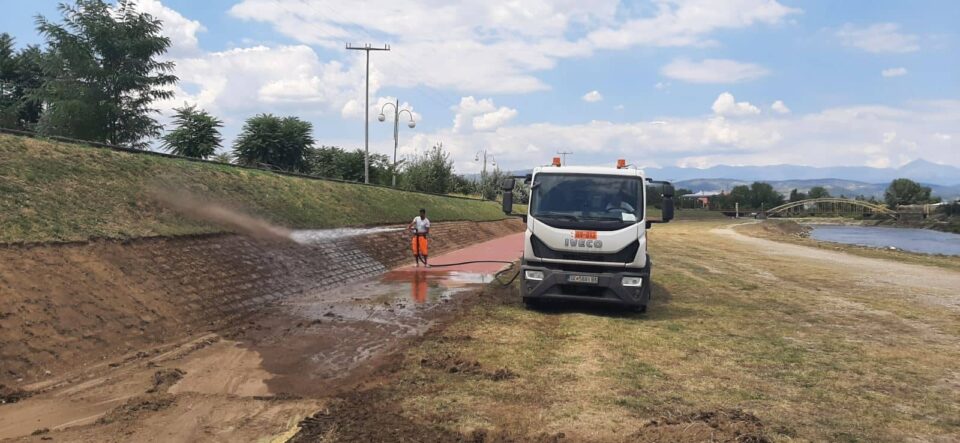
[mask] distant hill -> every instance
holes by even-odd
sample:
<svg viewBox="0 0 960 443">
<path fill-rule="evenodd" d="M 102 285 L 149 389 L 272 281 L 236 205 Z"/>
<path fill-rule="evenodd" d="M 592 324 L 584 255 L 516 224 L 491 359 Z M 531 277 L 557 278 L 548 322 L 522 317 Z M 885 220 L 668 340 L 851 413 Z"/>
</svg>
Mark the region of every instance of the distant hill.
<svg viewBox="0 0 960 443">
<path fill-rule="evenodd" d="M 898 168 L 842 167 L 818 167 L 787 165 L 749 166 L 732 166 L 720 165 L 704 169 L 672 167 L 658 168 L 645 168 L 648 176 L 675 181 L 720 177 L 744 181 L 773 181 L 835 179 L 865 183 L 888 183 L 895 178 L 907 178 L 919 182 L 950 187 L 960 185 L 960 168 L 948 165 L 942 165 L 919 159 Z"/>
<path fill-rule="evenodd" d="M 823 186 L 834 196 L 840 196 L 855 197 L 861 195 L 868 197 L 873 196 L 879 199 L 883 199 L 883 194 L 889 183 L 869 183 L 851 180 L 833 179 L 810 179 L 806 180 L 760 180 L 771 184 L 779 193 L 788 194 L 793 189 L 797 189 L 802 192 L 806 192 L 814 186 Z M 674 181 L 675 187 L 689 189 L 694 192 L 723 190 L 728 191 L 737 185 L 748 185 L 755 180 L 722 179 L 693 179 Z M 924 183 L 925 186 L 930 186 L 933 194 L 947 200 L 960 198 L 960 185 L 946 186 Z"/>
</svg>

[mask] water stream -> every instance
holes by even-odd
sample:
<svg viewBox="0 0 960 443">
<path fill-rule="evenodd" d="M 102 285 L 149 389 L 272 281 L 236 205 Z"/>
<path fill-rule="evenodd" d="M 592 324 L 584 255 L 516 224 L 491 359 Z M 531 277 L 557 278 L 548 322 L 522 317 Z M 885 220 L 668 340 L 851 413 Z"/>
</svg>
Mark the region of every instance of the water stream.
<svg viewBox="0 0 960 443">
<path fill-rule="evenodd" d="M 960 256 L 960 235 L 923 229 L 862 226 L 825 225 L 812 225 L 813 229 L 811 236 L 815 240 L 882 248 L 894 248 L 917 253 L 951 255 Z"/>
</svg>

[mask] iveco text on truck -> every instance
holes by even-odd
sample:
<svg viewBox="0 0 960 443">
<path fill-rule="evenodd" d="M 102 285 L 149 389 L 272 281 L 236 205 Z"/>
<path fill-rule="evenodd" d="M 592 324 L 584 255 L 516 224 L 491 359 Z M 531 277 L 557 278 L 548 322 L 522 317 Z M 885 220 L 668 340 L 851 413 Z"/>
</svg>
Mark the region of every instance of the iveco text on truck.
<svg viewBox="0 0 960 443">
<path fill-rule="evenodd" d="M 525 181 L 530 184 L 530 197 L 520 278 L 520 289 L 523 300 L 528 306 L 550 299 L 585 300 L 618 304 L 639 312 L 645 312 L 651 296 L 651 260 L 647 252 L 647 230 L 655 223 L 669 222 L 673 217 L 673 186 L 668 182 L 656 182 L 646 178 L 641 170 L 627 166 L 623 160 L 619 160 L 616 167 L 561 166 L 559 158 L 554 158 L 553 165 L 535 168 Z M 662 216 L 654 221 L 649 218 L 646 210 L 648 189 L 662 196 Z M 508 214 L 512 212 L 512 191 L 515 184 L 514 179 L 505 179 L 502 184 L 504 194 L 503 209 Z"/>
</svg>

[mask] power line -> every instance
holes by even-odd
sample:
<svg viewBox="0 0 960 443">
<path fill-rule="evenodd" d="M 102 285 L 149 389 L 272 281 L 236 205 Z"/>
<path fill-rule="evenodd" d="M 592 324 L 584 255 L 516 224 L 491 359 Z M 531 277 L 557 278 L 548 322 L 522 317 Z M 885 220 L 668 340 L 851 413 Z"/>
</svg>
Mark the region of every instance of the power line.
<svg viewBox="0 0 960 443">
<path fill-rule="evenodd" d="M 566 165 L 566 156 L 574 154 L 573 152 L 568 152 L 558 151 L 557 154 L 560 155 L 561 155 L 562 159 L 561 163 L 564 165 Z"/>
<path fill-rule="evenodd" d="M 364 179 L 366 184 L 369 184 L 369 98 L 369 77 L 370 55 L 370 51 L 390 51 L 390 46 L 385 44 L 383 48 L 377 48 L 373 47 L 369 44 L 362 46 L 354 46 L 348 43 L 345 48 L 348 50 L 362 50 L 366 52 L 366 79 L 365 102 L 365 146 L 364 169 Z"/>
</svg>

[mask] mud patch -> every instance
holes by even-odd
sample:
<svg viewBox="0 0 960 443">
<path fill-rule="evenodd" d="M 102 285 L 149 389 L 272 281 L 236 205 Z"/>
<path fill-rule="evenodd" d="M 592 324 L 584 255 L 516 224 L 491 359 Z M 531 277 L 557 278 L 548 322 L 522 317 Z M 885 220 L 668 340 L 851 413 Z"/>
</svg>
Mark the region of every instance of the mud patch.
<svg viewBox="0 0 960 443">
<path fill-rule="evenodd" d="M 443 427 L 442 423 L 430 422 L 417 422 L 402 416 L 394 406 L 386 406 L 393 404 L 383 390 L 356 392 L 338 402 L 330 408 L 305 419 L 299 425 L 301 430 L 287 443 L 301 443 L 321 441 L 356 442 L 384 442 L 407 441 L 481 443 L 533 442 L 538 443 L 554 443 L 566 441 L 564 433 L 550 434 L 543 433 L 535 436 L 514 435 L 507 431 L 480 429 L 465 433 L 456 432 Z"/>
<path fill-rule="evenodd" d="M 495 381 L 501 381 L 516 378 L 517 374 L 507 368 L 500 368 L 493 371 L 489 371 L 485 370 L 479 361 L 467 359 L 450 354 L 448 354 L 441 358 L 431 358 L 425 357 L 420 360 L 420 367 L 438 370 L 453 374 L 476 375 Z"/>
<path fill-rule="evenodd" d="M 0 383 L 0 405 L 4 404 L 15 403 L 26 398 L 30 396 L 28 392 L 8 387 Z"/>
<path fill-rule="evenodd" d="M 163 369 L 155 372 L 153 379 L 153 386 L 145 392 L 149 393 L 156 393 L 165 391 L 182 379 L 186 372 L 177 368 L 172 369 Z"/>
<path fill-rule="evenodd" d="M 679 416 L 658 418 L 645 424 L 642 429 L 628 436 L 626 441 L 647 443 L 662 442 L 691 441 L 701 441 L 743 443 L 767 443 L 771 441 L 764 431 L 764 427 L 759 418 L 747 412 L 737 409 L 728 410 L 702 411 Z"/>
<path fill-rule="evenodd" d="M 167 394 L 161 394 L 159 395 L 152 395 L 133 398 L 122 405 L 115 408 L 99 419 L 95 422 L 101 425 L 124 421 L 130 421 L 138 419 L 142 414 L 150 412 L 157 412 L 168 408 L 174 404 L 175 400 L 175 396 Z"/>
</svg>

